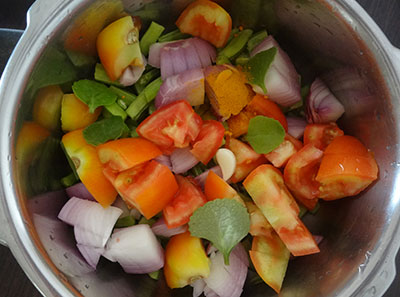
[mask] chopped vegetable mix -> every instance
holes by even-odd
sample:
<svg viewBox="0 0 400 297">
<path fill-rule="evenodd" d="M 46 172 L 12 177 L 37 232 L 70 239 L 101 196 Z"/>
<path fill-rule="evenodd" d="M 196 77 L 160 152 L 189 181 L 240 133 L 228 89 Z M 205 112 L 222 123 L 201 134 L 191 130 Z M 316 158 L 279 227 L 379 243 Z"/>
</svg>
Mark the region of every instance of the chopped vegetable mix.
<svg viewBox="0 0 400 297">
<path fill-rule="evenodd" d="M 237 1 L 233 11 L 235 29 L 230 15 L 221 5 L 208 0 L 196 0 L 184 9 L 173 27 L 158 21 L 161 7 L 148 4 L 134 16 L 113 12 L 112 22 L 102 24 L 95 36 L 82 36 L 96 42 L 86 51 L 76 51 L 70 31 L 67 42 L 67 55 L 76 67 L 92 67 L 91 77 L 77 80 L 72 64 L 63 72 L 73 73 L 72 92 L 64 94 L 60 85 L 40 84 L 33 108 L 33 122 L 24 123 L 17 145 L 18 166 L 27 167 L 31 163 L 37 171 L 47 159 L 41 160 L 34 151 L 41 148 L 50 154 L 61 144 L 70 167 L 58 183 L 66 188 L 71 198 L 60 212 L 59 218 L 73 226 L 79 249 L 91 267 L 96 268 L 100 255 L 120 264 L 125 272 L 147 274 L 156 281 L 163 272 L 169 288 L 195 287 L 196 293 L 211 292 L 216 296 L 240 297 L 249 268 L 279 294 L 291 256 L 313 255 L 321 250 L 302 219 L 308 212 L 315 213 L 324 202 L 359 194 L 378 178 L 378 167 L 373 154 L 356 138 L 345 134 L 335 123 L 346 110 L 320 78 L 315 77 L 315 82 L 301 87 L 298 73 L 289 57 L 265 29 L 257 27 L 260 1 L 251 1 L 254 14 L 254 19 L 245 19 L 247 1 Z M 35 192 L 47 190 L 32 186 Z M 323 102 L 320 93 L 330 99 Z M 232 282 L 219 286 L 221 280 Z"/>
</svg>

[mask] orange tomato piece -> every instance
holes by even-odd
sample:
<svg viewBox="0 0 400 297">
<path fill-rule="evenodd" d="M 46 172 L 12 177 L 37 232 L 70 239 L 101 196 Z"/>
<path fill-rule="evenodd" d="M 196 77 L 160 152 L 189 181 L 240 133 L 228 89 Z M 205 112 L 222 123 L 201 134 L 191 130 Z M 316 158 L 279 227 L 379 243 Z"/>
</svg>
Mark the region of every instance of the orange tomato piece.
<svg viewBox="0 0 400 297">
<path fill-rule="evenodd" d="M 165 254 L 165 258 L 164 273 L 167 285 L 171 288 L 181 288 L 191 283 L 198 278 L 205 278 L 209 276 L 210 272 L 210 261 L 206 254 L 206 253 L 200 238 L 191 236 L 189 230 L 187 232 L 173 236 L 169 241 L 166 247 Z"/>
<path fill-rule="evenodd" d="M 147 219 L 151 218 L 162 210 L 173 198 L 178 189 L 178 185 L 174 175 L 168 167 L 153 160 L 146 163 L 143 163 L 125 171 L 119 173 L 114 182 L 115 187 L 128 206 L 137 208 Z"/>
<path fill-rule="evenodd" d="M 241 181 L 254 169 L 258 166 L 267 162 L 264 156 L 255 152 L 250 146 L 236 139 L 232 138 L 227 141 L 226 148 L 230 149 L 234 154 L 236 158 L 236 167 L 235 171 L 230 180 L 234 183 Z"/>
<path fill-rule="evenodd" d="M 109 166 L 112 169 L 116 171 L 123 171 L 145 162 L 150 160 L 162 154 L 161 150 L 151 142 L 142 138 L 123 138 L 104 143 L 96 147 L 99 158 L 102 163 Z"/>
<path fill-rule="evenodd" d="M 206 196 L 208 201 L 211 201 L 216 199 L 231 198 L 244 205 L 244 203 L 242 199 L 238 193 L 226 182 L 220 177 L 212 171 L 210 170 L 207 176 L 204 187 L 204 192 Z"/>
<path fill-rule="evenodd" d="M 201 38 L 208 41 L 216 47 L 223 47 L 227 42 L 231 32 L 232 26 L 232 21 L 230 15 L 219 5 L 214 2 L 207 0 L 197 0 L 190 4 L 181 14 L 176 22 L 176 24 L 182 33 L 190 34 Z"/>
<path fill-rule="evenodd" d="M 306 126 L 303 137 L 304 145 L 306 145 L 310 143 L 314 145 L 317 149 L 323 150 L 330 144 L 335 137 L 344 135 L 344 132 L 334 123 L 329 123 L 327 124 L 310 124 Z"/>
<path fill-rule="evenodd" d="M 89 144 L 87 144 L 83 136 L 82 129 L 66 133 L 62 138 L 62 142 L 68 155 L 74 163 L 77 173 L 82 182 L 95 199 L 104 207 L 111 205 L 114 201 L 117 195 L 117 193 L 113 186 L 103 174 L 103 168 L 96 151 L 95 147 Z"/>
<path fill-rule="evenodd" d="M 267 154 L 264 154 L 265 158 L 274 165 L 274 166 L 279 168 L 285 166 L 289 159 L 299 150 L 303 147 L 302 142 L 296 139 L 287 133 L 286 133 L 284 141 L 275 149 L 271 152 Z"/>
<path fill-rule="evenodd" d="M 90 113 L 88 105 L 83 102 L 79 99 L 73 94 L 64 94 L 61 105 L 61 121 L 62 131 L 67 132 L 72 131 L 84 128 L 89 125 L 95 122 L 99 116 L 101 112 L 102 108 L 98 107 L 93 113 Z"/>
<path fill-rule="evenodd" d="M 373 181 L 377 179 L 378 173 L 378 166 L 371 152 L 357 139 L 351 136 L 346 135 L 335 138 L 332 142 L 326 149 L 317 174 L 316 179 L 321 185 L 319 197 L 326 200 L 334 200 L 348 196 L 352 196 L 356 195 L 369 186 Z"/>
</svg>

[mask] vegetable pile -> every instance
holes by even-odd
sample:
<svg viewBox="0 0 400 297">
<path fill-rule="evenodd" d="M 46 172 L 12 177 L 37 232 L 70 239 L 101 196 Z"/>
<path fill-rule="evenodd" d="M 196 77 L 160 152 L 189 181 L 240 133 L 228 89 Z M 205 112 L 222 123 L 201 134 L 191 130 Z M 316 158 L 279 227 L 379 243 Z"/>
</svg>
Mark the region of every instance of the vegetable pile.
<svg viewBox="0 0 400 297">
<path fill-rule="evenodd" d="M 94 39 L 92 33 L 81 31 L 81 38 L 96 41 L 90 51 L 67 33 L 65 47 L 72 63 L 99 60 L 94 67 L 94 76 L 74 81 L 67 93 L 58 85 L 46 86 L 37 93 L 33 111 L 33 121 L 23 125 L 17 145 L 17 156 L 21 162 L 29 159 L 33 149 L 62 130 L 61 144 L 72 170 L 62 181 L 70 198 L 57 217 L 73 227 L 78 249 L 91 267 L 95 270 L 101 256 L 121 265 L 125 272 L 145 274 L 157 279 L 162 271 L 169 288 L 193 287 L 193 296 L 241 296 L 249 269 L 256 272 L 276 292 L 280 291 L 291 255 L 295 257 L 318 253 L 321 236 L 311 234 L 300 218 L 308 211 L 316 212 L 321 200 L 333 200 L 359 194 L 377 178 L 378 168 L 372 153 L 357 139 L 344 133 L 335 123 L 346 110 L 320 77 L 309 86 L 301 85 L 299 75 L 289 57 L 274 38 L 264 30 L 257 32 L 241 26 L 233 28 L 231 17 L 219 4 L 206 0 L 196 0 L 183 10 L 176 22 L 177 29 L 164 34 L 165 28 L 154 21 L 145 26 L 140 17 L 121 14 L 112 22 L 101 27 Z"/>
</svg>

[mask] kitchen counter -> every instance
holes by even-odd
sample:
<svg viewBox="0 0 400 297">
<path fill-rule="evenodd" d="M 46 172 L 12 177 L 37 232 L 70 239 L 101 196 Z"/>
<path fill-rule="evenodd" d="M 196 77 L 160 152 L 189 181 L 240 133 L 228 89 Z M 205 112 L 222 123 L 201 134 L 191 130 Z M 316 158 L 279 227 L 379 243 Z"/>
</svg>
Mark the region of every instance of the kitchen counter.
<svg viewBox="0 0 400 297">
<path fill-rule="evenodd" d="M 41 295 L 31 283 L 26 276 L 13 257 L 9 249 L 1 246 L 0 251 L 0 296 L 7 297 L 39 297 Z M 381 0 L 377 1 L 365 0 L 357 0 L 379 25 L 393 44 L 400 48 L 400 0 Z M 26 11 L 33 1 L 29 0 L 0 0 L 0 28 L 8 28 L 23 29 L 26 25 L 25 19 Z M 396 297 L 400 296 L 400 272 L 391 286 L 383 297 Z M 0 46 L 0 59 L 6 55 L 10 53 L 3 43 Z M 397 265 L 399 271 L 400 269 L 400 253 L 397 257 Z M 3 66 L 0 60 L 0 72 Z M 16 42 L 16 39 L 11 41 Z"/>
</svg>

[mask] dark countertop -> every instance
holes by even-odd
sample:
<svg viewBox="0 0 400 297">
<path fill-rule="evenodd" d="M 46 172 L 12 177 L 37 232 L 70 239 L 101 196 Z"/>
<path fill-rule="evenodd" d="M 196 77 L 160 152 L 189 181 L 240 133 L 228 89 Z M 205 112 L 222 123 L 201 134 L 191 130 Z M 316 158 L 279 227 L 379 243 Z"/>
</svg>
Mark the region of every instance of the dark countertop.
<svg viewBox="0 0 400 297">
<path fill-rule="evenodd" d="M 14 259 L 9 249 L 0 245 L 0 296 L 9 297 L 39 297 L 41 295 L 35 288 L 27 278 L 22 270 Z M 357 0 L 379 25 L 386 34 L 391 42 L 396 46 L 400 48 L 400 0 L 382 0 L 378 1 L 366 0 Z M 22 29 L 26 26 L 25 17 L 26 11 L 33 1 L 31 0 L 0 0 L 0 28 L 9 28 Z M 400 296 L 400 273 L 399 273 L 391 286 L 383 297 L 396 297 Z M 397 267 L 400 272 L 400 254 L 397 257 Z"/>
</svg>

